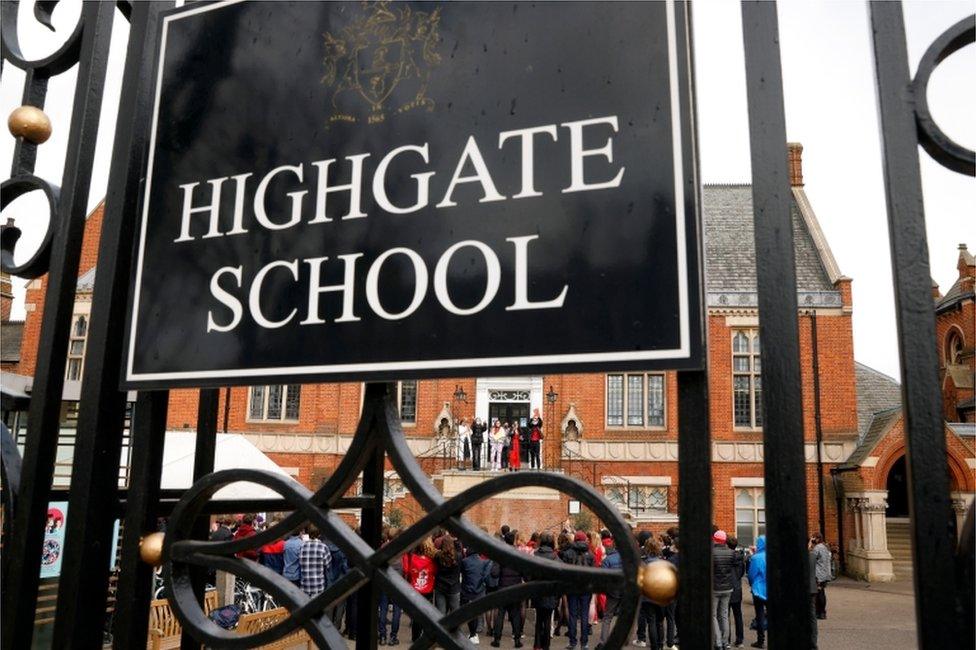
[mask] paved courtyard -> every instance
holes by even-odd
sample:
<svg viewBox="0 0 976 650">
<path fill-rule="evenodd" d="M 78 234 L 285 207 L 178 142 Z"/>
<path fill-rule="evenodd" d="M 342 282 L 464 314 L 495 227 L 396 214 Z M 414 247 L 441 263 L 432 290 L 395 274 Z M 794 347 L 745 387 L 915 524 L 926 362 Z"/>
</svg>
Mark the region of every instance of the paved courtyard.
<svg viewBox="0 0 976 650">
<path fill-rule="evenodd" d="M 911 582 L 904 581 L 892 583 L 868 583 L 842 578 L 828 587 L 828 618 L 819 622 L 820 650 L 858 650 L 908 648 L 916 646 L 914 605 Z M 409 647 L 410 631 L 408 619 L 405 615 L 402 622 L 399 647 Z M 746 588 L 743 615 L 747 626 L 753 616 L 751 599 Z M 534 620 L 530 610 L 524 645 L 528 649 L 532 648 L 531 624 Z M 552 650 L 563 650 L 566 646 L 566 636 L 553 639 Z M 745 648 L 755 640 L 755 631 L 746 630 Z M 490 648 L 491 637 L 481 634 L 480 647 Z M 510 635 L 502 640 L 501 648 L 515 648 Z M 596 639 L 591 637 L 590 649 L 594 647 Z M 355 644 L 349 641 L 349 647 L 354 648 Z M 600 627 L 595 626 L 597 635 Z"/>
</svg>

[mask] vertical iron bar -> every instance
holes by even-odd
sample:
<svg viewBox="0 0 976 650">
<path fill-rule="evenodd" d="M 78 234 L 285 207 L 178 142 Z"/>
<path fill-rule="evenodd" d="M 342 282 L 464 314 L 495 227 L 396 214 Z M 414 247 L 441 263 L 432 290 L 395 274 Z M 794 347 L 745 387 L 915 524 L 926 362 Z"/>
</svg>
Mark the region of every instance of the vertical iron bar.
<svg viewBox="0 0 976 650">
<path fill-rule="evenodd" d="M 919 647 L 927 649 L 956 647 L 959 642 L 959 622 L 973 613 L 960 610 L 956 596 L 953 553 L 955 546 L 951 525 L 952 518 L 936 339 L 936 334 L 920 172 L 914 100 L 910 77 L 903 15 L 901 3 L 871 2 L 870 6 L 885 185 L 900 356 L 912 538 L 913 574 Z"/>
<path fill-rule="evenodd" d="M 149 621 L 148 608 L 153 586 L 153 568 L 141 561 L 139 550 L 141 535 L 155 532 L 164 446 L 169 393 L 165 391 L 139 393 L 132 420 L 132 444 L 131 477 L 128 488 L 122 542 L 121 562 L 118 587 L 117 607 L 113 625 L 114 648 L 121 650 L 145 646 Z M 133 13 L 138 16 L 140 3 L 136 4 Z"/>
<path fill-rule="evenodd" d="M 111 166 L 99 243 L 98 262 L 80 402 L 80 409 L 73 462 L 68 525 L 53 640 L 55 648 L 92 647 L 100 642 L 106 605 L 111 546 L 115 515 L 104 505 L 117 499 L 119 475 L 109 469 L 120 464 L 127 394 L 118 388 L 124 359 L 125 321 L 129 279 L 136 220 L 131 217 L 137 212 L 148 114 L 148 97 L 152 55 L 149 34 L 156 32 L 154 18 L 166 5 L 148 2 L 136 9 L 131 26 Z"/>
<path fill-rule="evenodd" d="M 3 606 L 2 647 L 7 650 L 31 647 L 39 580 L 43 533 L 52 481 L 60 424 L 60 414 L 68 341 L 74 305 L 76 285 L 104 84 L 114 6 L 110 3 L 84 3 L 81 19 L 84 23 L 78 69 L 58 213 L 51 216 L 54 231 L 41 326 L 25 449 L 19 509 L 15 516 L 13 536 L 8 552 L 14 555 L 8 584 L 4 585 Z"/>
<path fill-rule="evenodd" d="M 678 447 L 679 482 L 680 580 L 681 586 L 678 597 L 678 619 L 681 623 L 681 647 L 696 650 L 707 650 L 713 647 L 711 624 L 689 624 L 688 622 L 711 622 L 712 562 L 711 539 L 712 505 L 711 446 L 709 424 L 707 375 L 705 371 L 684 371 L 678 373 L 678 414 L 679 424 Z"/>
<path fill-rule="evenodd" d="M 15 141 L 15 146 L 12 161 L 11 177 L 33 174 L 36 162 L 37 144 L 31 142 L 22 137 L 17 137 Z M 22 96 L 22 105 L 32 106 L 43 109 L 46 97 L 48 82 L 48 77 L 40 75 L 33 69 L 27 69 L 25 73 L 24 88 Z"/>
<path fill-rule="evenodd" d="M 371 457 L 363 471 L 362 495 L 371 497 L 371 505 L 362 509 L 360 535 L 373 549 L 378 549 L 382 543 L 384 478 L 385 460 L 385 446 L 377 443 L 371 452 Z M 375 581 L 370 581 L 356 592 L 357 601 L 356 646 L 358 650 L 365 650 L 375 648 L 377 644 L 378 630 L 378 611 L 379 593 Z M 372 423 L 384 417 L 387 404 L 396 394 L 396 383 L 371 382 L 366 384 L 363 414 L 363 418 L 372 418 Z"/>
<path fill-rule="evenodd" d="M 200 389 L 199 398 L 193 476 L 194 483 L 213 471 L 214 467 L 219 400 L 219 389 Z M 191 581 L 195 595 L 199 603 L 203 604 L 207 568 L 194 566 L 191 570 Z M 192 538 L 206 540 L 209 534 L 209 516 L 201 515 L 193 525 Z M 201 644 L 195 640 L 185 628 L 181 635 L 181 649 L 186 650 L 199 650 Z"/>
<path fill-rule="evenodd" d="M 810 608 L 804 437 L 795 265 L 783 91 L 776 7 L 775 3 L 747 0 L 742 3 L 742 12 L 751 151 L 755 249 L 762 358 L 762 401 L 768 571 L 769 646 L 788 648 L 810 647 L 812 636 Z"/>
</svg>

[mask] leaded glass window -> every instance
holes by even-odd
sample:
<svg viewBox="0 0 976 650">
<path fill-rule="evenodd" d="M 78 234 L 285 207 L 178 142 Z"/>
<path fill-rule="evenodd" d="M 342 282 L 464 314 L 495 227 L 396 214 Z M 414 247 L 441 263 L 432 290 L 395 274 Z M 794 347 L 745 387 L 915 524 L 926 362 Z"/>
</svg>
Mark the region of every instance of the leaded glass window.
<svg viewBox="0 0 976 650">
<path fill-rule="evenodd" d="M 301 386 L 296 384 L 290 385 L 251 386 L 249 394 L 248 419 L 258 421 L 298 421 L 300 413 L 300 400 Z"/>
<path fill-rule="evenodd" d="M 607 374 L 606 403 L 607 407 L 606 426 L 611 427 L 645 428 L 650 427 L 664 427 L 666 423 L 665 414 L 666 397 L 665 392 L 665 378 L 663 374 L 632 373 L 628 374 Z"/>
<path fill-rule="evenodd" d="M 399 409 L 401 422 L 412 424 L 416 422 L 417 394 L 417 380 L 404 380 L 399 383 Z"/>
<path fill-rule="evenodd" d="M 761 356 L 761 350 L 758 329 L 733 329 L 732 348 L 732 372 L 733 406 L 734 426 L 744 428 L 758 428 L 762 426 Z"/>
</svg>

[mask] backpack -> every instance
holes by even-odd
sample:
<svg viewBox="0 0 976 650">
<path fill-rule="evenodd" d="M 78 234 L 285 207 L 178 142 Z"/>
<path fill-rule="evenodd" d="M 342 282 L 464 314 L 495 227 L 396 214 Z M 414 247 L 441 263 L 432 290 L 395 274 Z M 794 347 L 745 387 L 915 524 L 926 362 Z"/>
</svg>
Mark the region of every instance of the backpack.
<svg viewBox="0 0 976 650">
<path fill-rule="evenodd" d="M 234 604 L 230 604 L 214 610 L 209 614 L 210 620 L 220 627 L 229 630 L 234 629 L 238 624 L 241 614 L 241 608 Z"/>
<path fill-rule="evenodd" d="M 500 567 L 496 562 L 489 560 L 488 561 L 490 568 L 487 573 L 486 586 L 491 589 L 494 589 L 498 587 L 500 575 Z"/>
</svg>

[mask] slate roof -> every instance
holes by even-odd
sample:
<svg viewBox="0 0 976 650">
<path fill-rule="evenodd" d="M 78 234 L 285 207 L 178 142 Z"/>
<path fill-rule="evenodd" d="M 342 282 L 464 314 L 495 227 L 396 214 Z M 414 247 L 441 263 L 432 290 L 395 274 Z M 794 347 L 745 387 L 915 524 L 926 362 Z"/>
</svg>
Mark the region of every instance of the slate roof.
<svg viewBox="0 0 976 650">
<path fill-rule="evenodd" d="M 866 435 L 876 413 L 889 410 L 901 406 L 901 393 L 900 384 L 894 379 L 861 363 L 855 362 L 855 372 L 859 437 L 863 439 Z"/>
<path fill-rule="evenodd" d="M 24 321 L 5 321 L 0 324 L 0 362 L 7 363 L 17 363 L 20 359 L 20 352 L 24 326 Z"/>
<path fill-rule="evenodd" d="M 963 291 L 963 279 L 959 278 L 942 298 L 936 299 L 935 306 L 937 312 L 951 307 L 968 297 L 970 299 L 974 298 L 974 291 Z"/>
<path fill-rule="evenodd" d="M 705 185 L 702 192 L 703 215 L 705 226 L 706 287 L 709 292 L 757 292 L 751 185 Z M 835 291 L 821 260 L 812 237 L 804 222 L 795 198 L 791 196 L 791 210 L 793 223 L 797 281 L 797 290 L 806 292 Z"/>
<path fill-rule="evenodd" d="M 900 406 L 875 414 L 865 434 L 844 465 L 853 466 L 861 465 L 881 439 L 901 417 L 902 412 L 901 406 Z"/>
</svg>

